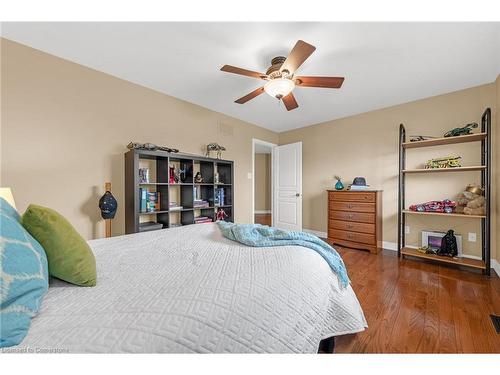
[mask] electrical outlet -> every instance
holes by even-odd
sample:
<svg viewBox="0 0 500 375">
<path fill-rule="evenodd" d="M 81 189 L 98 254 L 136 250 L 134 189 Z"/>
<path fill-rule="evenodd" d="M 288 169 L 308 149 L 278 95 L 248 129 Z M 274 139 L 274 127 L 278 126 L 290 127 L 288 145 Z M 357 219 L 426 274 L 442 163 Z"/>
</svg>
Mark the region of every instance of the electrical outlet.
<svg viewBox="0 0 500 375">
<path fill-rule="evenodd" d="M 247 173 L 247 178 L 250 179 L 252 179 L 252 173 L 250 172 Z"/>
<path fill-rule="evenodd" d="M 408 226 L 405 226 L 405 234 L 410 234 L 410 226 L 406 225 Z"/>
<path fill-rule="evenodd" d="M 468 241 L 471 242 L 476 242 L 476 233 L 472 232 L 469 232 L 468 235 Z"/>
</svg>

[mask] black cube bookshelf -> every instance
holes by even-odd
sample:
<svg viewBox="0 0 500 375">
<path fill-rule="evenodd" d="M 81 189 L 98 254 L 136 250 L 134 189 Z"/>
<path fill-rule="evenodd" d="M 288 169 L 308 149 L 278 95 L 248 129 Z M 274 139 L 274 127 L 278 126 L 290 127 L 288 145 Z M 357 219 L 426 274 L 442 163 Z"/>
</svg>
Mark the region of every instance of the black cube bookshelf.
<svg viewBox="0 0 500 375">
<path fill-rule="evenodd" d="M 125 153 L 125 227 L 127 234 L 149 230 L 153 227 L 157 229 L 164 229 L 178 226 L 195 224 L 198 217 L 207 217 L 215 221 L 217 209 L 222 208 L 227 215 L 226 221 L 234 221 L 234 166 L 233 161 L 159 151 L 137 150 L 131 150 Z M 159 207 L 153 211 L 141 211 L 141 200 L 140 193 L 141 189 L 159 193 Z M 174 183 L 170 181 L 169 165 L 184 171 L 181 180 Z M 141 182 L 139 176 L 139 170 L 141 166 L 149 169 L 150 175 L 149 181 Z M 195 203 L 196 197 L 208 203 L 208 207 L 197 207 Z M 223 189 L 224 195 L 224 202 L 217 202 L 218 189 Z M 203 178 L 202 182 L 195 182 L 195 175 L 199 171 Z M 174 201 L 183 208 L 173 208 L 169 205 Z M 217 172 L 219 177 L 218 181 L 214 178 Z M 143 223 L 150 223 L 149 227 Z"/>
</svg>

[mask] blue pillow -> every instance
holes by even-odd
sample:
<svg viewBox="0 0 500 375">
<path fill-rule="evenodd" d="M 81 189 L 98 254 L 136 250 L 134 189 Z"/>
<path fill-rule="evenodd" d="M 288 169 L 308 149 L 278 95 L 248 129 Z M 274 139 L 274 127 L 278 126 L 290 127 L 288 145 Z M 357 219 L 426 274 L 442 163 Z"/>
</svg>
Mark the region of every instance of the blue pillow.
<svg viewBox="0 0 500 375">
<path fill-rule="evenodd" d="M 19 214 L 4 199 L 0 198 L 0 280 L 1 284 L 0 293 L 0 347 L 6 347 L 19 344 L 24 338 L 28 332 L 32 318 L 36 315 L 39 310 L 42 299 L 48 289 L 48 266 L 45 252 L 41 245 L 21 226 Z"/>
</svg>

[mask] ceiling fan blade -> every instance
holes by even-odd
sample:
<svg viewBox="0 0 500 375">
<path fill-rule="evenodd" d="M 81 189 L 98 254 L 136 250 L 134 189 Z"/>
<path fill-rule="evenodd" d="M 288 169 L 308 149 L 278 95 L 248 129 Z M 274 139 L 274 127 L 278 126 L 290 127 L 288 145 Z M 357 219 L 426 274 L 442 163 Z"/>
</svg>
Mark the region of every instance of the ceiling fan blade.
<svg viewBox="0 0 500 375">
<path fill-rule="evenodd" d="M 283 103 L 284 103 L 287 110 L 290 111 L 294 109 L 298 108 L 298 104 L 292 92 L 291 91 L 288 95 L 282 98 Z"/>
<path fill-rule="evenodd" d="M 294 78 L 297 86 L 302 87 L 309 87 L 332 88 L 339 88 L 343 85 L 344 77 L 324 77 L 302 76 L 298 76 Z"/>
<path fill-rule="evenodd" d="M 261 73 L 240 68 L 229 65 L 225 65 L 219 70 L 227 72 L 246 76 L 261 79 L 266 79 L 267 77 L 266 75 Z"/>
<path fill-rule="evenodd" d="M 235 103 L 242 104 L 243 104 L 256 97 L 264 92 L 264 87 L 261 87 L 244 96 L 236 100 Z"/>
<path fill-rule="evenodd" d="M 285 61 L 280 68 L 280 72 L 286 70 L 290 73 L 293 74 L 316 49 L 317 48 L 301 40 L 299 40 L 293 48 L 288 56 Z"/>
</svg>

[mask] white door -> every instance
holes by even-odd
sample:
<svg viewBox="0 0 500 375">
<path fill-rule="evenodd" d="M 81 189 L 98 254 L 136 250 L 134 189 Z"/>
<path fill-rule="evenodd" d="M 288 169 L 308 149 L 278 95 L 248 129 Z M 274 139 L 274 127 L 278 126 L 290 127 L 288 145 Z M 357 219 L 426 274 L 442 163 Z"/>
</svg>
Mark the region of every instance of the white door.
<svg viewBox="0 0 500 375">
<path fill-rule="evenodd" d="M 273 222 L 273 226 L 287 230 L 302 231 L 302 142 L 273 147 L 273 158 L 274 162 L 273 169 L 274 182 L 273 195 L 273 202 L 274 206 L 272 218 Z"/>
</svg>

